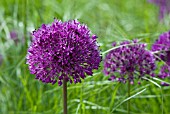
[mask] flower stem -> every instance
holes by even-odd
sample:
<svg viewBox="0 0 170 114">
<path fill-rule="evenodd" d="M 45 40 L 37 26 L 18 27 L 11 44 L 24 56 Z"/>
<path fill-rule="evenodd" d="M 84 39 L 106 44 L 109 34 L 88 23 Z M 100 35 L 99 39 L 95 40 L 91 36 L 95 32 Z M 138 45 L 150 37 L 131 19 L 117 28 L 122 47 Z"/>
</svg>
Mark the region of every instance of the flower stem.
<svg viewBox="0 0 170 114">
<path fill-rule="evenodd" d="M 67 83 L 65 78 L 63 81 L 63 114 L 67 114 Z"/>
<path fill-rule="evenodd" d="M 128 110 L 128 114 L 130 114 L 130 100 L 129 98 L 127 106 Z M 128 81 L 128 97 L 130 97 L 130 81 Z"/>
</svg>

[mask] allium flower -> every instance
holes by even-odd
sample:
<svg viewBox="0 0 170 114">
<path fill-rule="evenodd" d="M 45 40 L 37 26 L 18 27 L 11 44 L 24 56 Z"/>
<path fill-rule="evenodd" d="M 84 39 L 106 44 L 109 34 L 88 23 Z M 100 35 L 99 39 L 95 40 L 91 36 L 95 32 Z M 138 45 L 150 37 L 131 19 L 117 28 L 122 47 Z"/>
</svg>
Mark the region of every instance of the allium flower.
<svg viewBox="0 0 170 114">
<path fill-rule="evenodd" d="M 170 77 L 170 32 L 166 32 L 162 34 L 161 34 L 154 44 L 152 45 L 152 49 L 150 49 L 154 52 L 158 52 L 157 53 L 156 55 L 165 62 L 165 65 L 162 66 L 159 74 L 159 77 L 162 78 Z"/>
<path fill-rule="evenodd" d="M 47 25 L 43 24 L 38 30 L 33 31 L 33 39 L 31 44 L 28 50 L 27 59 L 27 63 L 29 67 L 31 73 L 36 75 L 36 79 L 40 80 L 45 83 L 50 83 L 54 84 L 57 80 L 59 85 L 62 85 L 62 82 L 64 78 L 66 81 L 70 81 L 71 84 L 74 79 L 74 83 L 82 82 L 81 81 L 81 79 L 84 79 L 86 74 L 88 75 L 92 75 L 93 74 L 92 70 L 94 69 L 98 69 L 101 59 L 100 53 L 96 41 L 97 36 L 95 35 L 90 36 L 90 31 L 87 27 L 86 25 L 81 24 L 76 20 L 74 20 L 66 22 L 62 22 L 58 20 L 55 19 L 52 25 Z"/>
<path fill-rule="evenodd" d="M 155 59 L 152 53 L 149 51 L 145 49 L 146 45 L 147 44 L 140 43 L 139 44 L 137 40 L 133 40 L 132 42 L 128 41 L 125 41 L 121 43 L 120 44 L 116 49 L 116 43 L 113 43 L 113 47 L 115 47 L 115 49 L 111 51 L 107 54 L 105 59 L 104 62 L 104 71 L 105 75 L 109 75 L 111 76 L 109 79 L 109 80 L 122 82 L 125 83 L 128 79 L 132 85 L 133 84 L 135 79 L 139 79 L 139 80 L 146 75 L 154 76 L 154 70 L 156 69 L 155 60 Z"/>
<path fill-rule="evenodd" d="M 11 39 L 17 39 L 18 37 L 18 35 L 16 31 L 11 31 L 10 34 Z"/>
<path fill-rule="evenodd" d="M 25 43 L 25 39 L 24 35 L 20 36 L 23 38 L 21 39 L 19 39 L 19 33 L 13 30 L 13 31 L 10 32 L 10 38 L 14 41 L 16 45 L 19 43 L 25 44 L 23 43 Z M 28 38 L 30 38 L 31 41 L 31 33 L 29 31 L 27 34 Z"/>
<path fill-rule="evenodd" d="M 161 78 L 163 78 L 163 79 L 167 77 L 170 77 L 170 66 L 166 65 L 162 65 L 164 66 L 161 66 L 161 69 L 158 76 Z"/>
<path fill-rule="evenodd" d="M 170 65 L 170 31 L 168 32 L 164 32 L 166 33 L 161 34 L 154 44 L 152 45 L 152 49 L 150 50 L 154 51 L 152 52 L 159 51 L 161 52 L 158 54 L 160 58 L 164 61 L 169 65 Z"/>
<path fill-rule="evenodd" d="M 10 37 L 13 41 L 14 40 L 15 43 L 18 43 L 19 39 L 18 38 L 18 33 L 15 31 L 11 31 L 10 33 Z"/>
<path fill-rule="evenodd" d="M 159 6 L 160 11 L 159 18 L 162 19 L 164 18 L 165 14 L 169 14 L 170 12 L 170 0 L 147 0 L 150 2 L 155 4 Z"/>
</svg>

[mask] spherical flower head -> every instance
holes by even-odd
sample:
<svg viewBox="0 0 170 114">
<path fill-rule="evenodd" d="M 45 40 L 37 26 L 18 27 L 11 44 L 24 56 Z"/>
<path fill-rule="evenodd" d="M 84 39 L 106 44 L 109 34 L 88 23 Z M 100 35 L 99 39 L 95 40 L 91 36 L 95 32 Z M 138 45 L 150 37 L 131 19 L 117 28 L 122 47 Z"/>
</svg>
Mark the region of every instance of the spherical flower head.
<svg viewBox="0 0 170 114">
<path fill-rule="evenodd" d="M 156 55 L 158 59 L 156 60 L 160 60 L 160 59 L 165 62 L 165 64 L 161 66 L 161 69 L 158 75 L 160 77 L 158 78 L 163 78 L 163 79 L 167 77 L 170 77 L 170 32 L 165 32 L 164 34 L 163 32 L 152 46 L 152 49 L 150 49 L 154 52 L 156 52 Z"/>
<path fill-rule="evenodd" d="M 166 62 L 166 64 L 170 65 L 170 31 L 168 32 L 164 32 L 166 33 L 161 34 L 154 44 L 152 45 L 152 49 L 150 49 L 154 52 L 158 52 L 156 51 L 160 52 L 157 54 L 160 58 L 161 59 Z"/>
<path fill-rule="evenodd" d="M 154 76 L 154 70 L 156 69 L 155 60 L 155 59 L 152 53 L 149 51 L 145 49 L 146 45 L 147 44 L 140 43 L 139 44 L 137 40 L 132 40 L 134 41 L 125 41 L 121 43 L 116 48 L 116 44 L 114 43 L 113 47 L 115 47 L 115 49 L 109 52 L 106 56 L 104 62 L 104 71 L 105 75 L 109 75 L 110 76 L 109 80 L 122 82 L 125 83 L 128 81 L 126 80 L 130 81 L 131 84 L 133 84 L 135 79 L 137 79 L 139 80 L 146 75 Z M 139 81 L 138 83 L 140 83 Z"/>
<path fill-rule="evenodd" d="M 160 21 L 161 20 L 164 18 L 165 14 L 169 14 L 170 12 L 170 1 L 168 0 L 147 0 L 150 2 L 156 4 L 159 8 L 160 11 L 158 12 L 160 12 L 159 17 Z"/>
<path fill-rule="evenodd" d="M 90 35 L 90 31 L 86 25 L 82 24 L 81 24 L 76 20 L 72 20 L 67 22 L 63 22 L 55 19 L 52 25 L 47 25 L 43 24 L 38 30 L 33 31 L 32 35 L 33 37 L 32 42 L 28 50 L 28 53 L 26 58 L 31 73 L 36 75 L 36 79 L 40 80 L 45 83 L 50 83 L 55 84 L 58 80 L 58 85 L 62 85 L 63 78 L 64 79 L 71 82 L 72 83 L 73 80 L 75 84 L 76 83 L 81 82 L 81 79 L 85 79 L 86 75 L 91 75 L 93 74 L 92 70 L 94 69 L 98 69 L 101 59 L 99 48 L 96 42 L 97 35 Z"/>
</svg>

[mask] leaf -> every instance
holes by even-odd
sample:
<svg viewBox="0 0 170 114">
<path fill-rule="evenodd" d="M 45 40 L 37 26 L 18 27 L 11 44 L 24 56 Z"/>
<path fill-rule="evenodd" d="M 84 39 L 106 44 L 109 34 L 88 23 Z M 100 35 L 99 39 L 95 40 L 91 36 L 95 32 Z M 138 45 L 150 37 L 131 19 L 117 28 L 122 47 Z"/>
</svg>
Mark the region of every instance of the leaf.
<svg viewBox="0 0 170 114">
<path fill-rule="evenodd" d="M 159 84 L 152 80 L 145 77 L 142 78 L 146 80 L 147 80 L 154 84 L 158 87 L 161 88 L 161 86 Z"/>
<path fill-rule="evenodd" d="M 170 83 L 162 80 L 158 78 L 153 77 L 153 79 L 158 81 L 163 82 L 169 84 L 170 84 Z"/>
<path fill-rule="evenodd" d="M 125 102 L 135 97 L 140 94 L 146 90 L 146 88 L 133 95 L 127 98 L 120 103 L 114 108 L 113 108 L 111 112 L 112 112 L 118 108 L 116 107 L 118 107 Z"/>
<path fill-rule="evenodd" d="M 116 96 L 117 91 L 120 86 L 120 84 L 117 84 L 114 89 L 112 96 L 111 103 L 110 104 L 110 108 L 112 108 L 113 107 Z"/>
</svg>

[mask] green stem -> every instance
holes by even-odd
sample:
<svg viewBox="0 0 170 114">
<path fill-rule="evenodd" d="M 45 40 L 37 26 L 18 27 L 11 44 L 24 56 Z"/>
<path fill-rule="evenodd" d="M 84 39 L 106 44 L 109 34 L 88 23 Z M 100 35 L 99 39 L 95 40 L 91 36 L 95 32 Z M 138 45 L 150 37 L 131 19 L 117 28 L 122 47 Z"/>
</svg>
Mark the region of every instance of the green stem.
<svg viewBox="0 0 170 114">
<path fill-rule="evenodd" d="M 129 98 L 127 106 L 128 110 L 128 114 L 130 114 L 130 100 Z M 128 97 L 130 97 L 130 81 L 128 81 Z"/>
<path fill-rule="evenodd" d="M 24 0 L 24 39 L 25 37 L 24 41 L 25 39 L 25 45 L 27 49 L 27 0 Z"/>
<path fill-rule="evenodd" d="M 161 87 L 161 94 L 162 100 L 161 98 L 162 102 L 161 105 L 162 103 L 162 114 L 164 114 L 164 103 L 163 99 L 164 101 L 163 95 L 163 91 Z"/>
<path fill-rule="evenodd" d="M 63 81 L 63 114 L 67 114 L 67 83 L 65 79 Z"/>
</svg>

